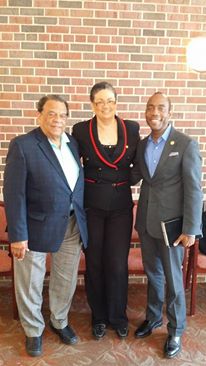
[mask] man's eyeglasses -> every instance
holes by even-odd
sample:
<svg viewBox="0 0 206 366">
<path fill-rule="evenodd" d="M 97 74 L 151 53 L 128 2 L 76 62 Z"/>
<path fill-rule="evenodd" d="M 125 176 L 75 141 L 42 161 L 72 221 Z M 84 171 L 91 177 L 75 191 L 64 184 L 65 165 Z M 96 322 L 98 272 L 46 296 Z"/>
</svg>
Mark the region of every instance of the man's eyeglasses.
<svg viewBox="0 0 206 366">
<path fill-rule="evenodd" d="M 113 106 L 117 103 L 116 102 L 115 100 L 109 100 L 105 101 L 101 100 L 93 103 L 97 106 L 95 107 L 103 107 L 107 105 L 112 106 Z"/>
<path fill-rule="evenodd" d="M 52 120 L 58 118 L 63 121 L 66 121 L 67 119 L 67 114 L 63 113 L 59 113 L 59 114 L 52 111 L 50 111 L 50 113 L 49 111 L 47 115 L 48 117 L 48 118 Z"/>
</svg>

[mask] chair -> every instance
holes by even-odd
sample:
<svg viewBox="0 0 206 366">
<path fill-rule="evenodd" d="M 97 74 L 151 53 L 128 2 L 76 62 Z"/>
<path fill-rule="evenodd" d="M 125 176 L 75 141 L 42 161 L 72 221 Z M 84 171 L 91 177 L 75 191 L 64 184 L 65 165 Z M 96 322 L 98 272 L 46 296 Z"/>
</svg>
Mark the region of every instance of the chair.
<svg viewBox="0 0 206 366">
<path fill-rule="evenodd" d="M 10 276 L 12 275 L 11 268 L 12 268 L 11 263 L 11 259 L 9 251 L 5 249 L 0 249 L 0 275 L 3 276 Z M 1 240 L 1 236 L 0 238 L 0 244 L 7 244 Z"/>
<path fill-rule="evenodd" d="M 11 259 L 9 251 L 5 249 L 0 249 L 0 274 L 3 276 L 11 276 Z M 0 244 L 3 245 L 7 246 L 9 245 L 8 236 L 6 232 L 6 226 L 7 226 L 4 208 L 4 205 L 2 201 L 0 201 Z"/>
<path fill-rule="evenodd" d="M 145 275 L 144 269 L 143 266 L 141 252 L 140 243 L 140 239 L 137 232 L 134 227 L 136 215 L 137 207 L 137 201 L 134 201 L 133 212 L 133 225 L 131 239 L 131 247 L 129 252 L 128 263 L 128 269 L 129 275 Z"/>
<path fill-rule="evenodd" d="M 0 275 L 5 276 L 11 276 L 12 278 L 12 289 L 13 315 L 14 319 L 18 319 L 18 313 L 15 296 L 14 287 L 13 265 L 13 259 L 10 252 L 10 249 L 8 237 L 6 230 L 7 226 L 6 216 L 5 215 L 4 202 L 0 201 L 0 244 L 4 245 L 9 247 L 9 250 L 0 249 Z"/>
<path fill-rule="evenodd" d="M 197 278 L 197 273 L 201 274 L 205 273 L 206 275 L 206 256 L 200 253 L 198 249 L 199 249 L 199 240 L 196 240 L 195 245 L 192 246 L 189 251 L 188 258 L 187 268 L 186 268 L 184 281 L 185 285 L 185 288 L 188 289 L 191 287 L 191 291 L 190 310 L 190 315 L 194 315 L 195 314 L 196 306 L 196 300 Z"/>
</svg>

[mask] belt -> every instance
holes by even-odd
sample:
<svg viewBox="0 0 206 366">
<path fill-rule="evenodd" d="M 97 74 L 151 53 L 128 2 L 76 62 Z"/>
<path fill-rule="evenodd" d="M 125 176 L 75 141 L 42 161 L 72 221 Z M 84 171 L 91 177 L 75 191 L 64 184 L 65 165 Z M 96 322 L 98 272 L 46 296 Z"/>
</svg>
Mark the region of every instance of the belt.
<svg viewBox="0 0 206 366">
<path fill-rule="evenodd" d="M 71 210 L 70 211 L 70 218 L 74 213 L 74 209 L 73 209 Z"/>
</svg>

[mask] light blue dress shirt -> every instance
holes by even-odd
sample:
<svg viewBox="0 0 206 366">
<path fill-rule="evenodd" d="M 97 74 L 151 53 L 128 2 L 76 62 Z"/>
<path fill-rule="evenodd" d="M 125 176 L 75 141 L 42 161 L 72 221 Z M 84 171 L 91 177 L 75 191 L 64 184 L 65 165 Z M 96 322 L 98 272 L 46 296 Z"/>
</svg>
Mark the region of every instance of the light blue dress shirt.
<svg viewBox="0 0 206 366">
<path fill-rule="evenodd" d="M 73 191 L 79 176 L 79 167 L 68 145 L 69 139 L 65 132 L 64 134 L 63 132 L 61 139 L 61 144 L 60 148 L 49 139 L 48 139 L 57 158 L 61 166 L 67 180 L 69 186 L 72 191 Z"/>
<path fill-rule="evenodd" d="M 161 137 L 156 141 L 153 140 L 151 134 L 148 139 L 146 148 L 145 153 L 145 160 L 149 171 L 150 177 L 153 177 L 154 174 L 157 166 L 161 157 L 162 152 L 164 148 L 166 142 L 169 136 L 171 129 L 171 125 L 169 125 Z"/>
</svg>

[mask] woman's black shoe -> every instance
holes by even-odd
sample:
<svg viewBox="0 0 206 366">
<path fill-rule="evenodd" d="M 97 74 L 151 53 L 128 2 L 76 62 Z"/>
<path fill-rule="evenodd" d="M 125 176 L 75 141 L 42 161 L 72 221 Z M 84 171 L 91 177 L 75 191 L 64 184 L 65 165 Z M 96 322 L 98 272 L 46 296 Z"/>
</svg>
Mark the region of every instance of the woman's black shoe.
<svg viewBox="0 0 206 366">
<path fill-rule="evenodd" d="M 95 324 L 92 329 L 92 332 L 94 336 L 97 340 L 101 339 L 103 336 L 104 338 L 104 336 L 106 332 L 106 325 L 103 323 L 98 323 L 100 324 Z"/>
<path fill-rule="evenodd" d="M 128 332 L 128 328 L 127 326 L 125 327 L 121 326 L 117 328 L 116 331 L 117 334 L 119 338 L 122 338 L 120 339 L 127 337 L 129 330 Z"/>
</svg>

